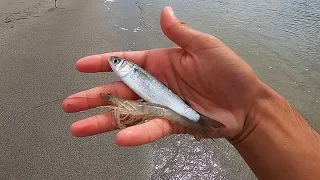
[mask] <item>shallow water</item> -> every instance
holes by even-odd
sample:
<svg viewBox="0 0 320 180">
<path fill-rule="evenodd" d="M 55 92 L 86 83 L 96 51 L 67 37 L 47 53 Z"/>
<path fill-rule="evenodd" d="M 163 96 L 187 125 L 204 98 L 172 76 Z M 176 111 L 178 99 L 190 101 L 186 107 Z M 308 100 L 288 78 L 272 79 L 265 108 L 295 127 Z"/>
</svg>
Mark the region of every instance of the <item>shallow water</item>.
<svg viewBox="0 0 320 180">
<path fill-rule="evenodd" d="M 106 13 L 111 16 L 106 23 L 111 25 L 124 36 L 127 44 L 127 50 L 136 50 L 160 47 L 169 47 L 173 44 L 164 38 L 159 28 L 159 15 L 162 8 L 166 5 L 171 5 L 180 18 L 194 28 L 219 37 L 240 55 L 252 66 L 259 77 L 273 88 L 284 96 L 297 108 L 316 130 L 320 130 L 319 114 L 318 110 L 320 98 L 319 99 L 320 77 L 319 71 L 320 67 L 320 2 L 315 0 L 305 1 L 301 0 L 279 1 L 272 0 L 226 1 L 211 1 L 207 0 L 195 1 L 133 1 L 113 0 L 115 1 L 105 1 Z M 152 179 L 256 179 L 250 170 L 230 144 L 221 140 L 214 142 L 207 141 L 195 142 L 190 136 L 174 136 L 153 144 L 153 170 Z"/>
</svg>

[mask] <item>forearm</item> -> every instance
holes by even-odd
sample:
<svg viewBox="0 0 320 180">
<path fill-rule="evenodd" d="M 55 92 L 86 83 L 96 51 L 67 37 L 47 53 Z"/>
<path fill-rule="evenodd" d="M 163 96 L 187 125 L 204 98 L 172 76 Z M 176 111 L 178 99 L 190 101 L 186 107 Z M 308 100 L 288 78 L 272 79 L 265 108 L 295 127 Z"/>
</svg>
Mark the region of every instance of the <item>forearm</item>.
<svg viewBox="0 0 320 180">
<path fill-rule="evenodd" d="M 255 120 L 257 123 L 255 127 L 249 135 L 240 142 L 235 142 L 234 146 L 239 152 L 259 179 L 288 179 L 292 180 L 297 179 L 320 179 L 320 142 L 319 134 L 311 128 L 308 124 L 287 102 L 276 92 L 265 86 L 264 95 L 258 100 L 254 104 L 251 112 L 247 118 L 248 121 Z"/>
</svg>

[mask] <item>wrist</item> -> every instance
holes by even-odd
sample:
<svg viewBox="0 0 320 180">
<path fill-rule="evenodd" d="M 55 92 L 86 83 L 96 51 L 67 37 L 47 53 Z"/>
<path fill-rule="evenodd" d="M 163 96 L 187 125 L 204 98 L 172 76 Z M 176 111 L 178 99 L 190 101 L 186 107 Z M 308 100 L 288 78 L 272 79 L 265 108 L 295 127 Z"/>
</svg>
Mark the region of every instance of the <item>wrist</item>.
<svg viewBox="0 0 320 180">
<path fill-rule="evenodd" d="M 248 114 L 246 117 L 243 130 L 237 137 L 230 140 L 229 141 L 234 145 L 238 144 L 243 141 L 249 136 L 252 136 L 252 133 L 257 133 L 256 128 L 260 127 L 259 130 L 262 129 L 267 131 L 272 134 L 279 131 L 285 134 L 290 135 L 296 131 L 301 131 L 306 130 L 307 132 L 311 132 L 318 135 L 311 127 L 295 109 L 295 108 L 291 106 L 289 102 L 279 94 L 268 86 L 261 82 L 260 83 L 260 89 L 257 97 L 252 104 Z"/>
<path fill-rule="evenodd" d="M 242 129 L 240 133 L 236 136 L 231 139 L 228 139 L 229 142 L 234 145 L 239 143 L 246 139 L 256 128 L 264 117 L 269 115 L 268 112 L 271 111 L 270 107 L 275 107 L 272 105 L 277 98 L 278 98 L 277 93 L 276 93 L 270 88 L 262 82 L 259 79 L 257 83 L 255 90 L 256 89 L 255 97 L 256 97 L 251 104 L 251 105 L 245 118 L 244 124 Z"/>
<path fill-rule="evenodd" d="M 303 177 L 307 177 L 309 173 L 313 175 L 317 174 L 319 172 L 313 170 L 318 169 L 320 165 L 319 162 L 320 158 L 319 149 L 319 134 L 311 128 L 308 124 L 300 115 L 283 97 L 261 82 L 262 92 L 252 105 L 250 112 L 247 117 L 243 131 L 240 136 L 230 141 L 246 161 L 258 178 L 265 179 L 272 179 L 276 178 L 285 179 L 298 179 Z"/>
</svg>

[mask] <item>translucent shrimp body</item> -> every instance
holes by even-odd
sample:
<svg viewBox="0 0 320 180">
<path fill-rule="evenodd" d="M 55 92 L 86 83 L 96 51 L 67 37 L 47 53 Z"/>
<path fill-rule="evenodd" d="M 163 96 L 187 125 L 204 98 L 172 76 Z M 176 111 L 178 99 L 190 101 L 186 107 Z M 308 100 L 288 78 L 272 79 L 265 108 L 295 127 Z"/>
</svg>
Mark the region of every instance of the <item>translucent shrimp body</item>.
<svg viewBox="0 0 320 180">
<path fill-rule="evenodd" d="M 184 117 L 180 115 L 168 107 L 157 104 L 146 102 L 138 101 L 123 99 L 116 97 L 110 94 L 101 94 L 108 105 L 109 108 L 112 109 L 119 128 L 123 128 L 143 122 L 154 119 L 155 118 L 159 118 L 166 119 L 172 122 L 177 123 L 186 127 L 199 130 L 207 130 L 206 127 L 192 121 L 191 121 Z"/>
</svg>

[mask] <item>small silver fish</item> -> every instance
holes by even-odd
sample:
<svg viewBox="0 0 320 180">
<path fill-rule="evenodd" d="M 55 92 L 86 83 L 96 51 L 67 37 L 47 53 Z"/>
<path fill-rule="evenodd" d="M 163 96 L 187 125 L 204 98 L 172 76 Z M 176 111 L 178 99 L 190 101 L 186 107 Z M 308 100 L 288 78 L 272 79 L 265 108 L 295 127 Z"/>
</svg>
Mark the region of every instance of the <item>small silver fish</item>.
<svg viewBox="0 0 320 180">
<path fill-rule="evenodd" d="M 186 104 L 183 100 L 165 85 L 149 73 L 140 67 L 136 64 L 119 57 L 112 56 L 109 60 L 109 64 L 112 69 L 121 80 L 133 91 L 139 96 L 146 101 L 149 102 L 165 106 L 171 109 L 186 118 L 201 125 L 209 127 L 217 128 L 226 127 L 219 122 L 199 113 Z"/>
</svg>

